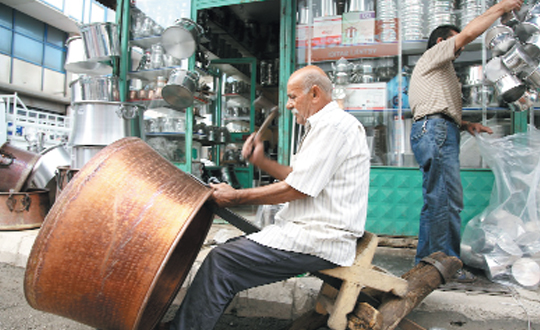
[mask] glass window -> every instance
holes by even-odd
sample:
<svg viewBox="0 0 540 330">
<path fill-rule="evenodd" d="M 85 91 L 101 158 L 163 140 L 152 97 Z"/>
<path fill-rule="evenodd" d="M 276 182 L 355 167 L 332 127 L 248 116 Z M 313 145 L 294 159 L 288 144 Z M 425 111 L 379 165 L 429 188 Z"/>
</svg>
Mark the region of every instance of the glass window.
<svg viewBox="0 0 540 330">
<path fill-rule="evenodd" d="M 92 4 L 91 13 L 91 22 L 104 22 L 105 20 L 105 11 L 103 7 L 96 3 L 94 3 Z"/>
<path fill-rule="evenodd" d="M 12 31 L 4 28 L 0 26 L 0 52 L 2 53 L 11 54 L 12 36 Z"/>
<path fill-rule="evenodd" d="M 45 24 L 21 12 L 17 12 L 15 18 L 15 31 L 24 35 L 38 40 L 43 41 L 44 39 Z"/>
<path fill-rule="evenodd" d="M 51 44 L 55 45 L 59 47 L 63 47 L 67 38 L 66 33 L 54 27 L 48 25 L 47 30 L 47 42 Z"/>
<path fill-rule="evenodd" d="M 82 21 L 83 11 L 83 0 L 70 0 L 65 2 L 65 4 L 64 13 L 78 21 Z"/>
<path fill-rule="evenodd" d="M 41 64 L 43 55 L 43 44 L 30 38 L 23 36 L 19 34 L 15 34 L 13 52 L 13 56 L 36 64 Z"/>
<path fill-rule="evenodd" d="M 63 71 L 64 58 L 65 54 L 61 49 L 53 48 L 55 47 L 45 46 L 44 66 L 53 70 L 59 71 Z"/>
<path fill-rule="evenodd" d="M 5 5 L 0 3 L 0 25 L 12 28 L 13 20 L 13 10 L 9 7 L 5 6 Z"/>
<path fill-rule="evenodd" d="M 61 11 L 63 11 L 64 7 L 64 0 L 41 0 L 44 2 L 60 10 Z"/>
</svg>

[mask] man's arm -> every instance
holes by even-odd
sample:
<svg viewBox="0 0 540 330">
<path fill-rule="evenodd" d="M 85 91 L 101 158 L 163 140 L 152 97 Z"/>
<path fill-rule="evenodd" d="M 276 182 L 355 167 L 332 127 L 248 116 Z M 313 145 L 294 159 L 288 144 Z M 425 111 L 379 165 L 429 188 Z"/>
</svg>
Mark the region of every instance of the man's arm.
<svg viewBox="0 0 540 330">
<path fill-rule="evenodd" d="M 293 188 L 283 181 L 280 182 L 260 187 L 245 189 L 236 189 L 224 183 L 216 184 L 211 184 L 211 187 L 215 189 L 212 196 L 213 198 L 220 207 L 224 207 L 240 205 L 263 205 L 283 203 L 308 197 L 308 196 Z"/>
<path fill-rule="evenodd" d="M 265 156 L 264 151 L 264 145 L 260 139 L 261 138 L 255 139 L 256 134 L 254 133 L 248 138 L 244 144 L 242 152 L 243 157 L 254 165 L 267 173 L 274 178 L 283 181 L 292 170 L 290 166 L 283 165 Z"/>
<path fill-rule="evenodd" d="M 458 51 L 474 40 L 483 33 L 502 15 L 515 9 L 519 9 L 523 3 L 523 0 L 504 0 L 489 8 L 488 10 L 481 15 L 477 17 L 464 27 L 462 31 L 455 38 L 455 51 Z"/>
</svg>

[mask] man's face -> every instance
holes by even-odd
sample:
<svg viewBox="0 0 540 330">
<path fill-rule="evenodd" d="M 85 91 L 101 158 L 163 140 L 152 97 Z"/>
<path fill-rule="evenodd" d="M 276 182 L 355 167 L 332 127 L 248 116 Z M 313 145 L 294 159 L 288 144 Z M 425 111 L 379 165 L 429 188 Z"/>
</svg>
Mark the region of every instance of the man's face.
<svg viewBox="0 0 540 330">
<path fill-rule="evenodd" d="M 289 81 L 287 88 L 287 94 L 288 98 L 286 106 L 295 116 L 298 124 L 303 125 L 305 124 L 308 116 L 309 116 L 310 100 L 309 95 L 312 95 L 309 93 L 304 93 L 304 89 L 299 79 L 294 79 L 294 78 Z"/>
</svg>

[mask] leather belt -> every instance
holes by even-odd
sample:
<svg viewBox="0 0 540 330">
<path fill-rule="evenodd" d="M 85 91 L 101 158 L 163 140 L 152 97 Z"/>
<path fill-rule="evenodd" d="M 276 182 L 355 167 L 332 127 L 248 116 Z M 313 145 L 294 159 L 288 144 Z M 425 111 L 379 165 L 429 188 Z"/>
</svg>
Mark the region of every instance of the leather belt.
<svg viewBox="0 0 540 330">
<path fill-rule="evenodd" d="M 455 120 L 451 117 L 445 114 L 441 113 L 434 113 L 436 114 L 432 114 L 426 115 L 416 120 L 415 121 L 415 122 L 423 120 L 434 119 L 445 119 L 454 123 L 455 123 Z"/>
</svg>

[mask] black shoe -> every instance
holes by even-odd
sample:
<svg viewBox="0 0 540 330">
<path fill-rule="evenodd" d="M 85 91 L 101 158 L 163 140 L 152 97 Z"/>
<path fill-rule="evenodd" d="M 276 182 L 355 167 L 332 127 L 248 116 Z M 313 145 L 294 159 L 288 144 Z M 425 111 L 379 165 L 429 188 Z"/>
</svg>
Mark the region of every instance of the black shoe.
<svg viewBox="0 0 540 330">
<path fill-rule="evenodd" d="M 452 281 L 454 281 L 460 283 L 471 283 L 475 281 L 476 281 L 476 276 L 470 272 L 462 268 L 458 270 L 454 276 L 452 277 Z"/>
</svg>

